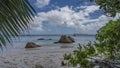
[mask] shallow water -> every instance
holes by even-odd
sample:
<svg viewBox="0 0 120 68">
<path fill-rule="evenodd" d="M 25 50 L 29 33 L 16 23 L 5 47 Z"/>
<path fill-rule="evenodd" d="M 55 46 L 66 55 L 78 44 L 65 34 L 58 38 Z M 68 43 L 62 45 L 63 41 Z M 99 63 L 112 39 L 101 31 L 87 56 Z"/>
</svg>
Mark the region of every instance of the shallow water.
<svg viewBox="0 0 120 68">
<path fill-rule="evenodd" d="M 66 44 L 65 42 L 65 44 L 63 43 L 54 44 L 54 42 L 57 42 L 59 40 L 60 36 L 22 36 L 16 39 L 14 38 L 11 39 L 13 40 L 12 45 L 14 46 L 9 46 L 9 43 L 6 50 L 5 48 L 4 51 L 7 52 L 13 51 L 11 52 L 16 51 L 14 52 L 18 51 L 27 50 L 24 48 L 27 42 L 33 42 L 37 44 L 43 46 L 37 49 L 43 48 L 41 49 L 47 49 L 50 48 L 48 49 L 52 48 L 50 49 L 54 48 L 52 49 L 56 48 L 60 48 L 60 46 L 65 45 L 70 45 L 76 47 L 77 47 L 80 42 L 80 44 L 84 44 L 84 45 L 88 43 L 90 40 L 91 42 L 95 41 L 95 36 L 71 36 L 75 39 L 75 43 Z M 36 40 L 40 38 L 44 38 L 46 40 Z M 47 40 L 50 39 L 52 40 Z"/>
</svg>

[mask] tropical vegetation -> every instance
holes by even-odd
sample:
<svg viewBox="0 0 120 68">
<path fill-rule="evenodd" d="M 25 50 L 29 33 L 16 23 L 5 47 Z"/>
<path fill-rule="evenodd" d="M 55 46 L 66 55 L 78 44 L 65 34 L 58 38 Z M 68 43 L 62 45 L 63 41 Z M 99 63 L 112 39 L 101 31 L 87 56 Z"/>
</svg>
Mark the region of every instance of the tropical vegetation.
<svg viewBox="0 0 120 68">
<path fill-rule="evenodd" d="M 0 0 L 0 47 L 5 46 L 7 41 L 8 42 L 10 43 L 11 41 L 11 37 L 15 36 L 13 37 L 15 37 L 19 35 L 20 33 L 20 31 L 22 31 L 28 27 L 30 25 L 28 25 L 31 20 L 32 22 L 35 12 L 35 11 L 31 5 L 29 1 L 30 0 Z"/>
<path fill-rule="evenodd" d="M 112 21 L 112 20 L 108 22 L 105 26 L 98 30 L 96 37 L 96 39 L 97 41 L 93 43 L 90 42 L 86 45 L 80 45 L 79 43 L 79 46 L 77 50 L 73 51 L 73 53 L 67 54 L 64 55 L 64 59 L 66 60 L 67 65 L 77 66 L 78 65 L 82 68 L 93 68 L 93 67 L 98 65 L 101 68 L 120 68 L 119 63 L 120 65 L 120 19 L 116 19 L 118 20 Z M 109 16 L 115 17 L 120 11 L 120 1 L 118 0 L 94 0 L 99 6 L 100 4 L 100 9 L 103 9 L 105 13 Z"/>
</svg>

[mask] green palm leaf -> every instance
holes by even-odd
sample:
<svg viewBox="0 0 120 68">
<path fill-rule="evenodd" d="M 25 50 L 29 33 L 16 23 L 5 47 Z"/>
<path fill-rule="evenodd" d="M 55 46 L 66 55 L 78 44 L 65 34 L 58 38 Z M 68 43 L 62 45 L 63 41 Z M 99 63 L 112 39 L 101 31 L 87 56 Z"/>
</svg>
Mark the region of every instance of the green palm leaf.
<svg viewBox="0 0 120 68">
<path fill-rule="evenodd" d="M 31 5 L 28 0 L 0 0 L 0 47 L 5 46 L 7 41 L 8 42 L 10 43 L 11 41 L 10 37 L 11 38 L 13 36 L 17 36 L 19 35 L 21 30 L 22 30 L 22 31 L 28 27 L 29 21 L 30 23 L 33 19 L 35 12 L 35 11 Z"/>
</svg>

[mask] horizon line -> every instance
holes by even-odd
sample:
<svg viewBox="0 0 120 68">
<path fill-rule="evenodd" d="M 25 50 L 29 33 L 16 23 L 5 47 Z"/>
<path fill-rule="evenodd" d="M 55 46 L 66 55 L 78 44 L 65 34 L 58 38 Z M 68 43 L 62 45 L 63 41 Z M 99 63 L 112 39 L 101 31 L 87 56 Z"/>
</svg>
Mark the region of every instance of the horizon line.
<svg viewBox="0 0 120 68">
<path fill-rule="evenodd" d="M 78 36 L 82 35 L 86 36 L 84 35 L 89 36 L 95 36 L 97 34 L 22 34 L 19 36 L 54 36 L 67 35 Z"/>
</svg>

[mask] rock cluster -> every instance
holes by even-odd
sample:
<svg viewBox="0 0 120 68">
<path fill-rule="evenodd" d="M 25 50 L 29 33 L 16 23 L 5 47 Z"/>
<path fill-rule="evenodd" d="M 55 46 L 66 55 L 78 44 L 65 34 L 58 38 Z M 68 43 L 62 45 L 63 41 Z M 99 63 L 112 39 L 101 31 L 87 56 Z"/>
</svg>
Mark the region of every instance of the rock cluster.
<svg viewBox="0 0 120 68">
<path fill-rule="evenodd" d="M 71 43 L 75 42 L 74 38 L 73 38 L 70 36 L 62 35 L 58 42 L 59 43 Z"/>
</svg>

